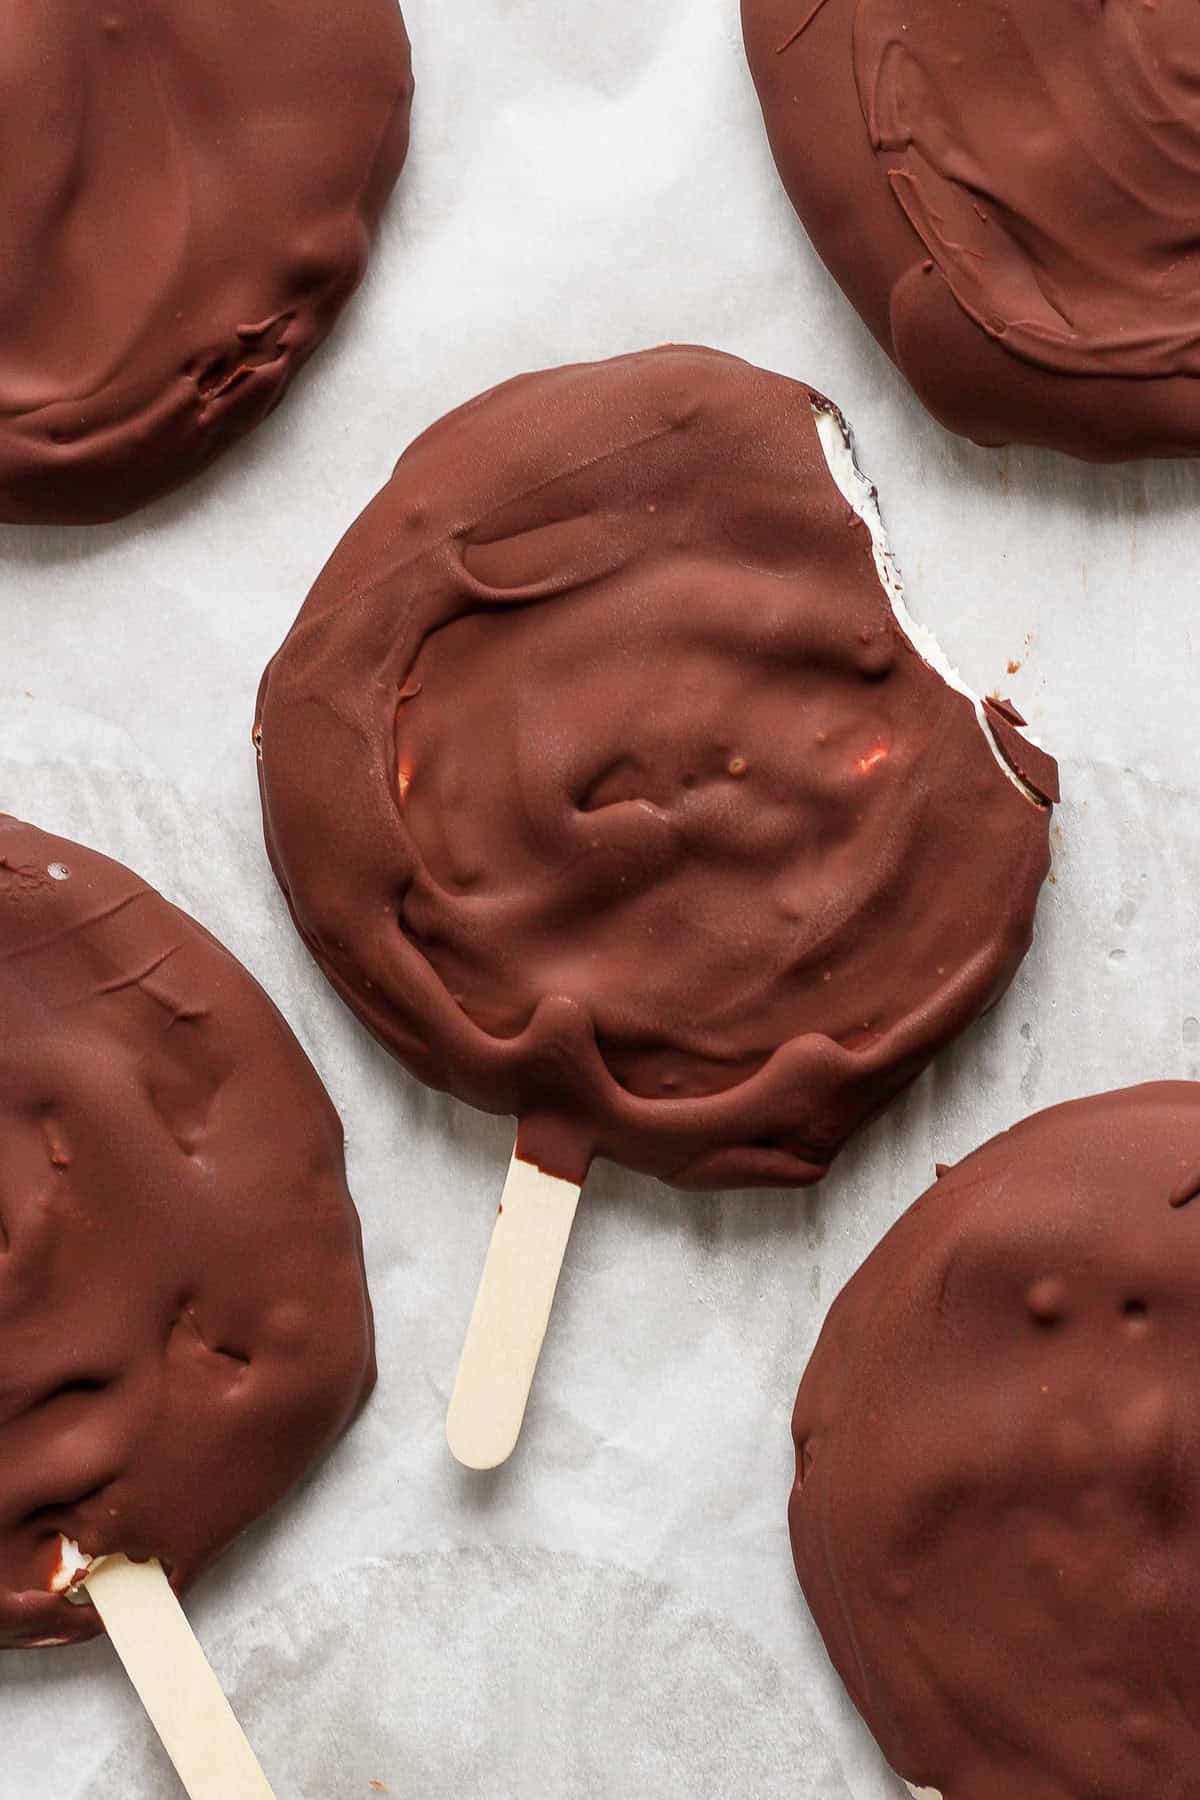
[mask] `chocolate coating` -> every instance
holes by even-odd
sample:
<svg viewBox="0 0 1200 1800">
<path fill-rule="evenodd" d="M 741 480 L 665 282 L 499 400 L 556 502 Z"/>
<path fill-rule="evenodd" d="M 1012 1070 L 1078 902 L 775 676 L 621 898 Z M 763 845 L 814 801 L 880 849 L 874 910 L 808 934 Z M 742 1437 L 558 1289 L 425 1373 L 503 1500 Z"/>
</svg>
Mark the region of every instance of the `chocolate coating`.
<svg viewBox="0 0 1200 1800">
<path fill-rule="evenodd" d="M 91 523 L 123 516 L 191 476 L 274 409 L 292 376 L 323 339 L 363 274 L 370 235 L 405 159 L 412 88 L 408 40 L 395 0 L 104 0 L 10 0 L 0 24 L 0 108 L 7 149 L 0 161 L 0 519 L 20 523 Z"/>
<path fill-rule="evenodd" d="M 984 444 L 1022 441 L 1096 460 L 1196 453 L 1200 446 L 1200 34 L 1191 5 L 1083 0 L 824 0 L 742 0 L 745 39 L 776 162 L 789 193 L 818 251 L 872 330 L 937 419 Z"/>
<path fill-rule="evenodd" d="M 1162 1082 L 1059 1106 L 1026 1120 L 950 1170 L 902 1217 L 835 1302 L 800 1387 L 794 1418 L 798 1473 L 789 1513 L 797 1572 L 834 1664 L 886 1755 L 901 1774 L 954 1800 L 1192 1800 L 1200 1771 L 1200 1718 L 1185 1675 L 1200 1649 L 1200 1207 L 1187 1198 L 1200 1190 L 1200 1084 Z"/>
<path fill-rule="evenodd" d="M 487 1110 L 518 1114 L 522 1155 L 572 1179 L 599 1153 L 686 1187 L 807 1182 L 820 1178 L 848 1133 L 918 1073 L 930 1056 L 999 996 L 1026 950 L 1048 855 L 1048 810 L 1006 778 L 969 702 L 929 669 L 900 631 L 876 573 L 869 533 L 833 482 L 814 425 L 812 390 L 710 350 L 670 348 L 518 378 L 453 413 L 418 440 L 332 558 L 262 682 L 257 733 L 267 848 L 300 930 L 331 981 L 371 1030 L 425 1081 Z"/>
<path fill-rule="evenodd" d="M 0 1648 L 91 1638 L 101 1629 L 96 1612 L 49 1593 L 61 1532 L 88 1552 L 160 1557 L 179 1591 L 319 1460 L 350 1421 L 374 1383 L 373 1341 L 357 1217 L 346 1188 L 340 1122 L 315 1072 L 278 1012 L 246 971 L 198 925 L 124 869 L 91 851 L 0 816 Z"/>
</svg>

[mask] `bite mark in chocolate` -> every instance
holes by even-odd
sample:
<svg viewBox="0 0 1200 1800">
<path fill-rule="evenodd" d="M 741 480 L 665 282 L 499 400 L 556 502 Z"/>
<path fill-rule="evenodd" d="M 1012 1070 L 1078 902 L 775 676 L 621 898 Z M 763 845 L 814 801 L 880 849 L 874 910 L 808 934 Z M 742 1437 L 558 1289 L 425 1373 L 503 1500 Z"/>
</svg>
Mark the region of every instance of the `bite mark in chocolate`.
<svg viewBox="0 0 1200 1800">
<path fill-rule="evenodd" d="M 813 390 L 708 350 L 667 348 L 518 378 L 443 419 L 405 452 L 390 483 L 344 539 L 264 678 L 256 724 L 267 848 L 300 930 L 332 983 L 374 1033 L 422 1079 L 488 1110 L 517 1114 L 528 1158 L 573 1179 L 599 1154 L 691 1188 L 816 1181 L 846 1138 L 1004 991 L 1027 945 L 1048 855 L 1049 811 L 999 759 L 975 698 L 941 678 L 902 626 L 891 556 L 829 470 L 821 422 L 837 412 Z"/>
</svg>

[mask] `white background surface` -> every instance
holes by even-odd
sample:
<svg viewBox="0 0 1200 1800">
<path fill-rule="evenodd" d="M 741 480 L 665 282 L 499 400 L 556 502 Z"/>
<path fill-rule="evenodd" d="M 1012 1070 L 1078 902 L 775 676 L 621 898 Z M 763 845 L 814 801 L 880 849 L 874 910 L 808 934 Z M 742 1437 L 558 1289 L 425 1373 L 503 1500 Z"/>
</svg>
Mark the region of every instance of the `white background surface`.
<svg viewBox="0 0 1200 1800">
<path fill-rule="evenodd" d="M 251 1532 L 189 1603 L 282 1800 L 371 1800 L 371 1781 L 420 1800 L 886 1799 L 901 1795 L 829 1672 L 791 1573 L 784 1514 L 791 1473 L 789 1403 L 828 1304 L 867 1250 L 933 1173 L 1033 1106 L 1138 1078 L 1200 1074 L 1200 976 L 1193 923 L 1200 877 L 1196 808 L 1195 527 L 1200 470 L 1183 464 L 1096 471 L 1033 452 L 988 453 L 950 439 L 925 417 L 814 259 L 777 183 L 742 53 L 735 0 L 407 0 L 418 82 L 412 155 L 361 296 L 276 418 L 198 483 L 126 524 L 87 532 L 0 530 L 0 803 L 128 862 L 227 941 L 276 997 L 317 1063 L 344 1116 L 379 1325 L 381 1388 L 363 1420 L 309 1487 Z M 261 852 L 250 730 L 257 679 L 328 554 L 414 434 L 451 406 L 517 371 L 671 340 L 707 342 L 811 381 L 843 405 L 881 498 L 913 608 L 977 689 L 1009 691 L 1062 764 L 1065 793 L 1037 946 L 1005 1003 L 805 1195 L 684 1197 L 604 1165 L 591 1177 L 521 1448 L 496 1477 L 467 1477 L 446 1454 L 441 1422 L 511 1140 L 508 1125 L 421 1090 L 375 1048 L 325 987 L 291 931 Z M 106 1645 L 0 1657 L 0 1792 L 6 1800 L 173 1796 L 177 1791 Z"/>
</svg>

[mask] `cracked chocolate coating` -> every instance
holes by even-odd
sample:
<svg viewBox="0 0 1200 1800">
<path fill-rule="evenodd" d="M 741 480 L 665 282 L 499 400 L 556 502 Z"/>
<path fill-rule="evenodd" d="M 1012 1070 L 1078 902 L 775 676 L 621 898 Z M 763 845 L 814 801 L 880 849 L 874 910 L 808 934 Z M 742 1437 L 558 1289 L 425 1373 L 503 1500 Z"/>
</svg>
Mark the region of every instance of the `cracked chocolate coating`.
<svg viewBox="0 0 1200 1800">
<path fill-rule="evenodd" d="M 1048 852 L 1048 807 L 1008 779 L 968 700 L 945 685 L 900 632 L 875 570 L 869 533 L 833 483 L 816 433 L 811 389 L 709 350 L 670 348 L 518 378 L 449 415 L 418 440 L 334 555 L 263 680 L 257 728 L 267 848 L 300 930 L 331 981 L 370 1029 L 423 1080 L 485 1109 L 519 1116 L 521 1154 L 571 1179 L 600 1154 L 686 1187 L 818 1180 L 843 1141 L 1004 990 L 1028 945 Z"/>
<path fill-rule="evenodd" d="M 281 1016 L 247 972 L 199 926 L 123 868 L 84 848 L 0 816 L 0 1649 L 90 1638 L 101 1629 L 96 1612 L 49 1593 L 61 1532 L 88 1553 L 160 1557 L 180 1591 L 321 1458 L 352 1419 L 374 1382 L 373 1340 L 357 1218 L 346 1187 L 340 1122 L 318 1078 Z"/>
<path fill-rule="evenodd" d="M 800 1387 L 794 1418 L 798 1471 L 789 1514 L 797 1572 L 834 1664 L 887 1757 L 902 1775 L 953 1800 L 1192 1800 L 1200 1767 L 1200 1718 L 1187 1677 L 1200 1644 L 1200 1083 L 1156 1083 L 1058 1106 L 1028 1119 L 949 1170 L 900 1220 L 836 1300 Z"/>
<path fill-rule="evenodd" d="M 21 523 L 90 523 L 120 517 L 182 482 L 274 409 L 292 376 L 326 335 L 365 268 L 369 237 L 405 159 L 412 88 L 408 41 L 394 0 L 88 0 L 8 0 L 0 27 L 0 107 L 5 147 L 0 174 L 0 519 Z"/>
<path fill-rule="evenodd" d="M 1026 441 L 1097 460 L 1195 453 L 1200 446 L 1200 226 L 1200 35 L 1194 6 L 1170 0 L 981 0 L 968 6 L 915 0 L 742 0 L 746 44 L 779 172 L 816 247 L 858 310 L 936 418 L 984 444 Z"/>
</svg>

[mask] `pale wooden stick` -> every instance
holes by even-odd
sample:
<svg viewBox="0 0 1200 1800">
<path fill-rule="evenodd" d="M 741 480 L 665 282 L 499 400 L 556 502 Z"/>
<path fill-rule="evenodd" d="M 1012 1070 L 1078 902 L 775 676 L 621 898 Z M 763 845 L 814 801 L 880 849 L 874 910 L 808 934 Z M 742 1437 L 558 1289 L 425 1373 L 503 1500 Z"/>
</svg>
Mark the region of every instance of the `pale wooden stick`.
<svg viewBox="0 0 1200 1800">
<path fill-rule="evenodd" d="M 506 1461 L 517 1443 L 581 1191 L 577 1184 L 546 1174 L 514 1153 L 468 1330 L 447 1418 L 447 1437 L 452 1454 L 466 1467 L 479 1470 L 491 1469 Z"/>
<path fill-rule="evenodd" d="M 79 1579 L 100 1615 L 115 1649 L 191 1800 L 275 1800 L 271 1789 L 158 1561 L 135 1563 L 117 1555 L 96 1559 Z"/>
</svg>

